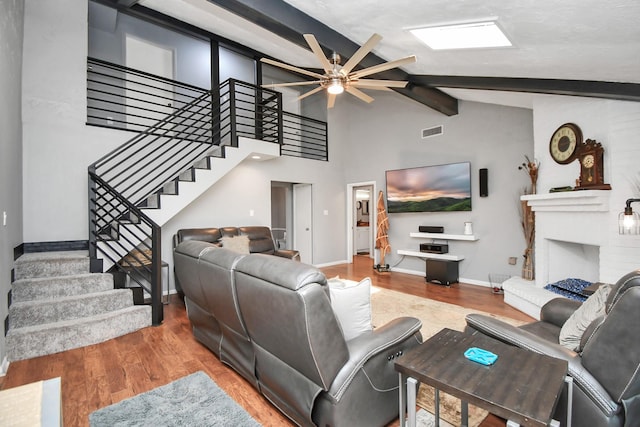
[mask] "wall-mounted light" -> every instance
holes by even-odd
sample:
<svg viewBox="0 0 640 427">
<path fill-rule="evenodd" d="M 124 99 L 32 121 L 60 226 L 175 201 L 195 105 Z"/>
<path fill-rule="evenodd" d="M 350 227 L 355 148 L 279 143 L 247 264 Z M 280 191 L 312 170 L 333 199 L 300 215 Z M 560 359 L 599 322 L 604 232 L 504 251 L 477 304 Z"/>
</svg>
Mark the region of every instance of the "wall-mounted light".
<svg viewBox="0 0 640 427">
<path fill-rule="evenodd" d="M 624 211 L 619 214 L 618 219 L 619 230 L 619 234 L 640 234 L 640 217 L 637 212 L 633 212 L 631 207 L 631 203 L 640 202 L 640 199 L 636 198 L 626 200 L 626 205 Z"/>
</svg>

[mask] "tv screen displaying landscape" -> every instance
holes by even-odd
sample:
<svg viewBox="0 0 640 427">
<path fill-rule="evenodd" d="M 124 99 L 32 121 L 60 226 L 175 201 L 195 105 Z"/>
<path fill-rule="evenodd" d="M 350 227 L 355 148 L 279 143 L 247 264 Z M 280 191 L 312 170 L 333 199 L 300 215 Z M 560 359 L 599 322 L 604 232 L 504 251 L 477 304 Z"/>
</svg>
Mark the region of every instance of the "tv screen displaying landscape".
<svg viewBox="0 0 640 427">
<path fill-rule="evenodd" d="M 389 213 L 422 212 L 471 211 L 471 179 L 469 162 L 456 163 L 386 171 L 386 186 L 387 208 Z"/>
</svg>

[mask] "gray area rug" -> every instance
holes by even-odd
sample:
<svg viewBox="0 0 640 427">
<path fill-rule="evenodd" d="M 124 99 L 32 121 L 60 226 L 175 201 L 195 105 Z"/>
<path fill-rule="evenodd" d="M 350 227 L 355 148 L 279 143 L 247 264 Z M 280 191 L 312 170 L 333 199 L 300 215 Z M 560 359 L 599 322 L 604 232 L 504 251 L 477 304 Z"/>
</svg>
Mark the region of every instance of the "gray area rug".
<svg viewBox="0 0 640 427">
<path fill-rule="evenodd" d="M 90 427 L 140 426 L 241 426 L 245 427 L 260 426 L 248 413 L 222 390 L 204 372 L 200 371 L 165 385 L 93 412 L 89 417 Z"/>
</svg>

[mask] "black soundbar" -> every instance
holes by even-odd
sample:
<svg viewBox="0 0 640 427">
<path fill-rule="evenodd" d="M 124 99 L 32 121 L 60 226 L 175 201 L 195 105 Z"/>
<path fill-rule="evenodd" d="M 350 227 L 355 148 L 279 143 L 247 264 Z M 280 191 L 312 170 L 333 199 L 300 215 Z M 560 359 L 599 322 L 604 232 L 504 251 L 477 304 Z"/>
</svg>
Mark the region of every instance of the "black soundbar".
<svg viewBox="0 0 640 427">
<path fill-rule="evenodd" d="M 432 233 L 444 233 L 444 227 L 440 226 L 419 226 L 419 232 Z"/>
</svg>

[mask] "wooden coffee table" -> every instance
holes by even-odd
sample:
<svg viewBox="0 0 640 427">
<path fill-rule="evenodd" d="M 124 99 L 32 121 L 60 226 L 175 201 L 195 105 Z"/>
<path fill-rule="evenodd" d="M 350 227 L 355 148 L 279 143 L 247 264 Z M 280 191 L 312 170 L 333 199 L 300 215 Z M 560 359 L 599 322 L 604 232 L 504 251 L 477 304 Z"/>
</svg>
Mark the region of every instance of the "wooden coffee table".
<svg viewBox="0 0 640 427">
<path fill-rule="evenodd" d="M 400 426 L 405 426 L 405 401 L 409 423 L 415 425 L 416 402 L 415 398 L 418 381 L 433 386 L 436 390 L 435 419 L 437 427 L 439 423 L 439 390 L 462 399 L 462 425 L 467 426 L 467 404 L 471 403 L 509 421 L 508 425 L 543 426 L 557 424 L 552 417 L 566 380 L 569 388 L 567 425 L 570 425 L 572 383 L 567 374 L 568 365 L 566 361 L 505 344 L 480 333 L 468 334 L 448 329 L 444 329 L 397 360 L 395 366 L 400 378 Z M 498 359 L 493 365 L 487 366 L 466 359 L 463 353 L 472 346 L 488 350 L 498 355 Z M 403 387 L 406 381 L 407 389 Z"/>
</svg>

